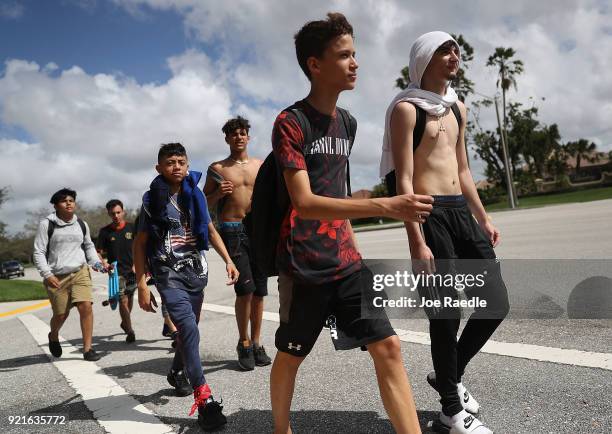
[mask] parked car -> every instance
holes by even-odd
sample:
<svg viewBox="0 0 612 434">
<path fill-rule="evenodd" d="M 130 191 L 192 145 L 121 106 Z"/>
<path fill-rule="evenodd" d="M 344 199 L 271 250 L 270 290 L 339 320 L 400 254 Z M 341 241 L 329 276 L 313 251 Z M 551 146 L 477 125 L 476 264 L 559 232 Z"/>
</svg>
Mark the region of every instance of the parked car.
<svg viewBox="0 0 612 434">
<path fill-rule="evenodd" d="M 15 260 L 5 261 L 0 264 L 0 277 L 4 279 L 8 279 L 14 276 L 20 277 L 18 276 L 24 276 L 25 274 L 24 268 L 20 262 Z"/>
</svg>

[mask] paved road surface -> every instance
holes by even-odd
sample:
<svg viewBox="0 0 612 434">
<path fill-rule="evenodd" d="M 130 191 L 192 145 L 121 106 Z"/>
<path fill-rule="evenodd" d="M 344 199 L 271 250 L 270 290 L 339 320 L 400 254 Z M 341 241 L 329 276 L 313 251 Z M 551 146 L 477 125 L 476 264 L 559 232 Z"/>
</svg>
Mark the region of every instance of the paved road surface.
<svg viewBox="0 0 612 434">
<path fill-rule="evenodd" d="M 74 311 L 61 332 L 64 339 L 64 357 L 51 363 L 44 351 L 50 313 L 49 307 L 13 315 L 5 313 L 36 302 L 0 305 L 0 349 L 0 424 L 3 432 L 71 432 L 75 433 L 120 432 L 199 432 L 194 418 L 187 417 L 192 398 L 177 398 L 164 378 L 172 357 L 170 342 L 161 337 L 161 317 L 135 309 L 134 318 L 137 342 L 129 346 L 119 328 L 118 313 L 100 305 L 106 291 L 104 276 L 95 275 L 95 346 L 106 355 L 96 364 L 83 363 L 79 350 L 81 344 L 78 314 Z M 564 312 L 559 318 L 547 320 L 508 319 L 494 335 L 495 345 L 474 359 L 464 380 L 483 408 L 482 418 L 499 433 L 612 433 L 612 320 L 569 320 Z M 393 433 L 379 398 L 372 363 L 367 354 L 359 351 L 334 352 L 325 331 L 299 373 L 292 409 L 293 432 Z M 205 373 L 216 395 L 222 396 L 229 421 L 226 433 L 269 433 L 272 428 L 268 390 L 269 366 L 247 373 L 240 372 L 235 361 L 236 328 L 232 310 L 234 299 L 233 290 L 223 285 L 221 261 L 215 254 L 209 255 L 211 283 L 205 294 L 207 305 L 203 314 L 201 351 Z M 503 243 L 497 250 L 499 257 L 511 259 L 590 259 L 602 266 L 612 259 L 612 200 L 492 214 L 494 221 L 502 231 Z M 426 321 L 419 319 L 393 320 L 403 339 L 402 349 L 423 427 L 438 415 L 437 397 L 424 380 L 431 367 Z M 358 242 L 365 258 L 408 258 L 404 229 L 358 233 Z M 270 295 L 267 300 L 262 342 L 273 356 L 278 303 L 274 282 L 270 280 Z M 25 416 L 44 413 L 63 413 L 70 421 L 63 426 L 9 426 L 9 416 Z M 562 295 L 551 300 L 561 306 L 576 282 L 570 282 L 558 290 Z M 521 357 L 504 355 L 509 348 Z"/>
</svg>

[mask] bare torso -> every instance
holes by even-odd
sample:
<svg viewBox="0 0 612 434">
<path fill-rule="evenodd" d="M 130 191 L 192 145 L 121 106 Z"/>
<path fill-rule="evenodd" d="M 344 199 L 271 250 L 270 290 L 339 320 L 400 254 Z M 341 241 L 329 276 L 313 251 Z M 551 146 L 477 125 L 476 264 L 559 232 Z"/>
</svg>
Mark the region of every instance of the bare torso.
<svg viewBox="0 0 612 434">
<path fill-rule="evenodd" d="M 251 157 L 246 164 L 239 164 L 229 158 L 212 164 L 211 168 L 222 176 L 226 181 L 230 181 L 233 185 L 233 191 L 231 194 L 224 196 L 225 201 L 218 220 L 224 222 L 230 222 L 241 221 L 251 209 L 251 200 L 256 176 L 263 161 Z"/>
<path fill-rule="evenodd" d="M 443 195 L 458 195 L 462 193 L 459 181 L 457 152 L 458 146 L 459 126 L 453 113 L 450 109 L 439 121 L 437 117 L 427 115 L 424 133 L 420 143 L 413 154 L 413 189 L 416 194 Z M 443 125 L 444 131 L 440 131 L 440 125 Z"/>
</svg>

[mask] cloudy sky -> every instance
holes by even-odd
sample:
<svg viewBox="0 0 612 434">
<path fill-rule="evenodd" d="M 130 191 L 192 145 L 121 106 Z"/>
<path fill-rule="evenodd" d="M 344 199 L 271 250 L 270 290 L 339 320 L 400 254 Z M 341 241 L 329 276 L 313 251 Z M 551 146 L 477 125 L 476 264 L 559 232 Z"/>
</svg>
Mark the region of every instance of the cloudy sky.
<svg viewBox="0 0 612 434">
<path fill-rule="evenodd" d="M 0 209 L 0 217 L 14 233 L 22 228 L 26 212 L 46 205 L 51 193 L 64 185 L 77 189 L 80 203 L 97 206 L 116 196 L 133 209 L 153 176 L 158 144 L 174 140 L 186 144 L 193 168 L 203 170 L 211 162 L 226 156 L 227 150 L 220 129 L 225 120 L 240 113 L 252 122 L 251 154 L 263 158 L 270 150 L 270 133 L 277 111 L 306 95 L 309 86 L 294 57 L 293 35 L 307 20 L 320 19 L 329 11 L 343 11 L 355 28 L 357 57 L 360 64 L 357 90 L 341 95 L 339 104 L 351 110 L 359 122 L 351 169 L 353 189 L 368 188 L 376 184 L 385 108 L 395 93 L 394 82 L 407 61 L 411 43 L 422 33 L 436 29 L 464 35 L 476 52 L 468 74 L 481 94 L 495 95 L 496 73 L 484 64 L 496 46 L 513 47 L 525 65 L 525 73 L 518 78 L 518 91 L 510 92 L 510 99 L 528 104 L 537 101 L 542 122 L 558 124 L 564 141 L 583 137 L 595 141 L 601 150 L 612 150 L 612 2 L 600 0 L 570 1 L 499 0 L 445 1 L 436 2 L 376 0 L 368 1 L 214 0 L 0 0 L 0 154 L 2 158 L 0 186 L 10 186 L 11 200 Z M 480 114 L 485 126 L 493 127 L 494 111 Z M 482 164 L 473 161 L 474 177 L 482 179 Z"/>
</svg>

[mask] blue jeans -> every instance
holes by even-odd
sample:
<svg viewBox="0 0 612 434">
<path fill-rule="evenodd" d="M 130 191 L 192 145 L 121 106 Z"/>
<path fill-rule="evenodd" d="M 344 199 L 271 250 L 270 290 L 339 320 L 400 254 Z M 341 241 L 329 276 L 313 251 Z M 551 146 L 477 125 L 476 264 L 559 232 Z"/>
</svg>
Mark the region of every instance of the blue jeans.
<svg viewBox="0 0 612 434">
<path fill-rule="evenodd" d="M 158 289 L 172 321 L 178 330 L 179 336 L 172 366 L 174 370 L 184 370 L 191 384 L 194 389 L 199 386 L 206 383 L 202 369 L 199 348 L 200 338 L 198 326 L 204 293 L 200 291 L 195 292 L 172 288 Z"/>
</svg>

